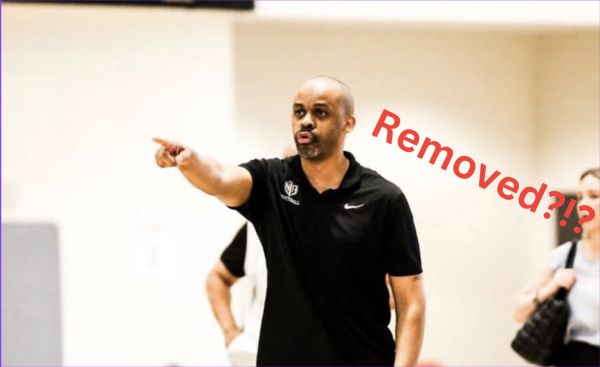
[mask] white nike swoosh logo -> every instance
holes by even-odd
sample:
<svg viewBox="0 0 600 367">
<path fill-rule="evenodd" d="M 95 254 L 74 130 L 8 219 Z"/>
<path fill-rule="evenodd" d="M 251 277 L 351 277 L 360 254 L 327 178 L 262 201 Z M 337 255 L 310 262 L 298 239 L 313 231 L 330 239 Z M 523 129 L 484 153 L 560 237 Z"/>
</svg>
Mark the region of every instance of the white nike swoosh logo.
<svg viewBox="0 0 600 367">
<path fill-rule="evenodd" d="M 346 203 L 344 207 L 346 209 L 354 209 L 359 208 L 365 205 L 365 204 L 356 205 L 354 206 L 348 204 L 350 203 Z"/>
</svg>

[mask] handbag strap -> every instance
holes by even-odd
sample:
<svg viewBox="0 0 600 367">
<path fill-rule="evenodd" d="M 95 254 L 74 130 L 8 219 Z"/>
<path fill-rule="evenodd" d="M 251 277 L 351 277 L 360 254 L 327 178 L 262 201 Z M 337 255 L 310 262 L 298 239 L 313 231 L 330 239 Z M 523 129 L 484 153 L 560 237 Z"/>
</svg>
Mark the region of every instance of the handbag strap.
<svg viewBox="0 0 600 367">
<path fill-rule="evenodd" d="M 571 242 L 571 246 L 568 254 L 565 266 L 566 269 L 569 269 L 573 267 L 574 258 L 576 253 L 577 247 L 577 242 L 576 240 L 572 240 Z"/>
<path fill-rule="evenodd" d="M 574 260 L 575 254 L 576 256 L 577 244 L 577 240 L 572 240 L 571 242 L 571 246 L 568 253 L 567 258 L 565 265 L 566 270 L 567 269 L 571 269 L 573 266 Z M 560 288 L 556 295 L 556 298 L 562 300 L 566 299 L 567 296 L 569 292 L 569 290 L 565 288 Z"/>
</svg>

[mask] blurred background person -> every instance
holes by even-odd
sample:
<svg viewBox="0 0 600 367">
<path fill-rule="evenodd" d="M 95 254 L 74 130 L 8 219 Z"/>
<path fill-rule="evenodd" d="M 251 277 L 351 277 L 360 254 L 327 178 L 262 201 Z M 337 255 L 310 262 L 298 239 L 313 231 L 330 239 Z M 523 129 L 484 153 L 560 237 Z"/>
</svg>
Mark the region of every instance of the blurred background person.
<svg viewBox="0 0 600 367">
<path fill-rule="evenodd" d="M 570 289 L 567 300 L 571 311 L 563 348 L 558 353 L 558 366 L 600 366 L 600 335 L 599 331 L 600 327 L 600 274 L 599 270 L 600 226 L 600 207 L 599 203 L 600 177 L 600 171 L 597 167 L 584 172 L 580 177 L 577 193 L 577 206 L 586 205 L 592 208 L 596 214 L 593 219 L 582 224 L 583 234 L 582 239 L 577 242 L 577 247 L 572 269 L 563 269 L 571 244 L 565 243 L 552 250 L 550 268 L 546 270 L 537 279 L 527 286 L 517 298 L 514 317 L 517 322 L 524 323 L 535 309 L 537 305 L 557 293 L 560 288 Z M 586 217 L 588 212 L 577 210 L 580 218 Z"/>
<path fill-rule="evenodd" d="M 214 266 L 207 277 L 206 286 L 207 295 L 214 315 L 223 332 L 228 359 L 233 366 L 255 366 L 256 362 L 259 338 L 267 285 L 267 269 L 262 246 L 253 226 L 250 222 L 246 222 L 240 229 Z M 232 295 L 231 288 L 239 280 L 244 277 L 249 280 L 252 290 L 252 294 L 250 302 L 241 301 L 243 310 L 240 320 L 236 320 L 231 302 Z M 297 154 L 296 147 L 291 143 L 285 146 L 281 158 L 286 158 Z M 237 296 L 243 298 L 242 294 Z"/>
</svg>

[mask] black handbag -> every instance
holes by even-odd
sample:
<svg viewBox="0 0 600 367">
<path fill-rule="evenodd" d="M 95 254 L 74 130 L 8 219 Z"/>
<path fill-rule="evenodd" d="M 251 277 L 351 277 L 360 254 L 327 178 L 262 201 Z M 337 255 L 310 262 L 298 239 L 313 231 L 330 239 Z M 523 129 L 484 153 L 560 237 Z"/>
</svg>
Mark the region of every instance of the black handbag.
<svg viewBox="0 0 600 367">
<path fill-rule="evenodd" d="M 557 293 L 540 304 L 517 333 L 511 344 L 512 349 L 524 359 L 530 363 L 541 366 L 550 366 L 555 365 L 558 352 L 563 346 L 569 318 L 570 310 L 567 300 L 568 290 L 562 287 Z M 577 242 L 572 240 L 571 245 L 567 258 L 565 268 L 572 268 L 577 246 Z"/>
</svg>

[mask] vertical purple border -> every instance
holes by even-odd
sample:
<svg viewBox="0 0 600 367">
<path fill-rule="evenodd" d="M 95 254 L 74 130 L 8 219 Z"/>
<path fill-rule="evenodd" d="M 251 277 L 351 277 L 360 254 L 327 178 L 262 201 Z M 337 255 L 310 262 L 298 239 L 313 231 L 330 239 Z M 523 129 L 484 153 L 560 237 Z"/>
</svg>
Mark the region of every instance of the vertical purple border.
<svg viewBox="0 0 600 367">
<path fill-rule="evenodd" d="M 0 75 L 0 79 L 2 84 L 0 88 L 0 153 L 0 183 L 3 184 L 2 175 L 1 161 L 2 149 L 2 115 L 3 117 L 2 109 L 4 102 L 2 95 L 3 88 L 4 84 L 3 79 L 4 81 L 3 75 Z M 4 70 L 2 67 L 3 52 L 2 43 L 2 33 L 3 29 L 2 24 L 2 8 L 3 6 L 0 0 L 0 70 L 0 74 L 4 72 Z M 2 246 L 0 238 L 0 302 L 2 302 L 2 288 L 1 283 L 2 277 L 1 273 L 3 270 L 1 267 L 2 261 L 1 248 Z M 3 214 L 0 214 L 0 219 L 2 223 L 0 223 L 0 237 L 1 235 L 1 225 L 4 221 Z M 3 208 L 2 196 L 0 193 L 0 208 Z M 2 329 L 2 322 L 0 319 L 0 332 Z M 2 347 L 0 345 L 0 355 L 3 354 L 1 350 Z"/>
</svg>

